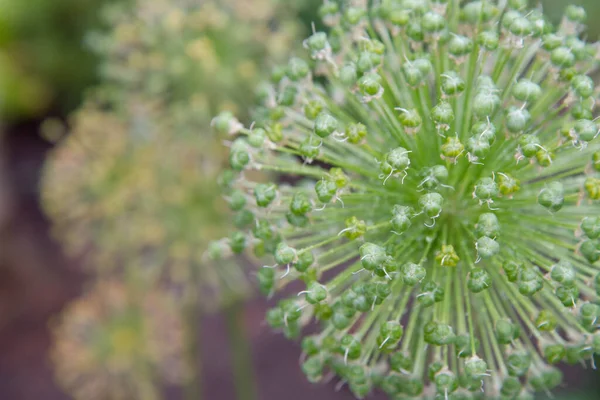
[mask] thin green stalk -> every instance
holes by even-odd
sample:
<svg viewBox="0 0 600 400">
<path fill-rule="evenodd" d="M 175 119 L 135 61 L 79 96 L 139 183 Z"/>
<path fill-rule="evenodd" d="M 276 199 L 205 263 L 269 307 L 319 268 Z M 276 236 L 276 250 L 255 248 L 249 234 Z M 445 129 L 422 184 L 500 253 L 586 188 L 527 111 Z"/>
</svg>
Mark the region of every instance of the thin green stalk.
<svg viewBox="0 0 600 400">
<path fill-rule="evenodd" d="M 255 382 L 255 378 L 253 373 L 254 369 L 252 362 L 251 348 L 243 322 L 244 311 L 242 302 L 234 301 L 225 309 L 224 313 L 226 320 L 227 330 L 230 347 L 232 370 L 237 400 L 254 400 L 258 399 Z"/>
</svg>

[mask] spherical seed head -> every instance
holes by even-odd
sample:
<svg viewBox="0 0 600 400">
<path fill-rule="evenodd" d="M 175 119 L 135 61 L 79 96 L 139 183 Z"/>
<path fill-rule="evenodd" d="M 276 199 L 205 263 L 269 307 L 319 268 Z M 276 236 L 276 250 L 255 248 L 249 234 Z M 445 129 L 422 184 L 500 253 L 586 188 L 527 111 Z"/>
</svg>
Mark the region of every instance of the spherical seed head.
<svg viewBox="0 0 600 400">
<path fill-rule="evenodd" d="M 291 83 L 284 78 L 270 89 L 277 94 L 290 85 L 298 86 L 293 104 L 269 106 L 280 111 L 260 122 L 266 132 L 278 125 L 280 137 L 274 148 L 250 149 L 247 170 L 255 168 L 274 172 L 273 182 L 286 182 L 270 205 L 256 212 L 273 228 L 271 254 L 283 239 L 296 250 L 295 267 L 276 287 L 301 279 L 308 289 L 295 302 L 301 316 L 295 320 L 296 332 L 314 317 L 323 325 L 318 334 L 319 353 L 311 353 L 304 368 L 311 380 L 321 378 L 323 369 L 333 371 L 359 398 L 378 386 L 390 396 L 467 398 L 482 389 L 487 397 L 531 398 L 533 391 L 554 387 L 560 378 L 548 364 L 591 359 L 598 311 L 600 240 L 597 224 L 599 154 L 593 81 L 586 75 L 594 63 L 589 45 L 577 37 L 567 23 L 556 31 L 538 10 L 530 10 L 526 1 L 511 0 L 502 10 L 492 1 L 436 2 L 415 0 L 377 4 L 370 11 L 357 2 L 342 10 L 327 6 L 327 24 L 338 24 L 307 53 L 316 64 L 303 80 Z M 309 267 L 298 267 L 304 249 L 314 254 Z M 239 187 L 257 187 L 245 173 Z M 278 329 L 289 335 L 289 327 L 279 321 Z M 300 225 L 289 213 L 303 218 Z"/>
<path fill-rule="evenodd" d="M 147 386 L 159 380 L 167 384 L 182 384 L 188 377 L 184 361 L 183 323 L 179 318 L 172 298 L 164 288 L 154 288 L 151 293 L 140 293 L 139 288 L 134 291 L 117 281 L 100 281 L 88 290 L 83 297 L 70 304 L 53 324 L 54 343 L 50 353 L 55 367 L 56 378 L 60 385 L 76 399 L 123 399 L 135 397 Z M 146 373 L 149 366 L 154 372 L 151 377 Z"/>
</svg>

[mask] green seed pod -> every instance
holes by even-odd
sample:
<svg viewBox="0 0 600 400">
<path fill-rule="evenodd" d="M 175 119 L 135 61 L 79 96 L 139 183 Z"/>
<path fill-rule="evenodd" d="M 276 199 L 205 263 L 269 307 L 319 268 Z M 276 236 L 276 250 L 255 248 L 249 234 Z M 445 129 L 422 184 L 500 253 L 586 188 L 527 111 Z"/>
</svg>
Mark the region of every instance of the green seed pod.
<svg viewBox="0 0 600 400">
<path fill-rule="evenodd" d="M 392 210 L 393 217 L 390 221 L 391 226 L 393 231 L 399 234 L 405 232 L 411 225 L 411 219 L 414 214 L 414 210 L 410 207 L 405 206 L 395 205 Z"/>
<path fill-rule="evenodd" d="M 299 58 L 294 57 L 289 60 L 286 74 L 289 79 L 294 82 L 300 81 L 308 76 L 310 72 L 310 69 L 307 63 L 303 60 Z"/>
<path fill-rule="evenodd" d="M 592 166 L 596 171 L 600 171 L 600 151 L 596 151 L 592 156 Z"/>
<path fill-rule="evenodd" d="M 315 32 L 305 40 L 304 44 L 312 53 L 319 52 L 325 50 L 329 45 L 327 38 L 327 34 L 324 32 Z"/>
<path fill-rule="evenodd" d="M 312 121 L 316 119 L 318 115 L 322 112 L 324 108 L 324 104 L 321 101 L 317 100 L 310 100 L 305 104 L 304 109 L 304 113 L 307 118 Z"/>
<path fill-rule="evenodd" d="M 558 386 L 562 381 L 562 375 L 561 371 L 555 368 L 546 367 L 542 371 L 530 376 L 528 381 L 531 386 L 536 390 L 551 390 Z"/>
<path fill-rule="evenodd" d="M 347 126 L 345 131 L 345 135 L 350 143 L 355 144 L 361 143 L 367 135 L 367 129 L 364 124 L 358 123 L 353 123 Z"/>
<path fill-rule="evenodd" d="M 491 178 L 481 178 L 476 184 L 474 188 L 473 195 L 480 200 L 485 201 L 490 200 L 493 198 L 498 196 L 499 192 L 498 186 L 495 181 Z"/>
<path fill-rule="evenodd" d="M 365 234 L 366 230 L 366 224 L 363 220 L 359 220 L 354 216 L 349 218 L 345 220 L 346 229 L 343 230 L 343 234 L 350 240 L 354 240 L 360 238 Z"/>
<path fill-rule="evenodd" d="M 269 206 L 277 196 L 277 189 L 276 185 L 272 184 L 257 184 L 254 190 L 254 194 L 257 206 L 265 208 Z"/>
<path fill-rule="evenodd" d="M 425 35 L 421 24 L 418 19 L 410 19 L 406 27 L 406 34 L 412 41 L 417 42 L 421 42 L 425 40 Z"/>
<path fill-rule="evenodd" d="M 233 218 L 234 225 L 238 228 L 242 229 L 243 228 L 250 226 L 254 221 L 254 214 L 249 210 L 245 209 L 236 213 Z"/>
<path fill-rule="evenodd" d="M 581 23 L 582 23 L 586 20 L 587 16 L 585 9 L 582 7 L 574 5 L 568 5 L 565 10 L 565 14 L 568 20 L 572 22 Z"/>
<path fill-rule="evenodd" d="M 480 32 L 477 38 L 478 44 L 484 48 L 489 51 L 493 51 L 497 49 L 499 45 L 500 40 L 497 31 L 486 31 L 488 30 Z"/>
<path fill-rule="evenodd" d="M 470 378 L 479 379 L 490 374 L 487 371 L 488 368 L 487 363 L 476 355 L 475 355 L 465 361 L 465 374 Z"/>
<path fill-rule="evenodd" d="M 326 138 L 336 131 L 338 128 L 338 123 L 337 119 L 327 112 L 323 112 L 316 117 L 314 124 L 314 133 L 318 136 L 322 138 Z"/>
<path fill-rule="evenodd" d="M 381 63 L 381 56 L 375 53 L 368 51 L 364 51 L 360 53 L 360 54 L 356 62 L 356 66 L 357 70 L 360 74 L 365 74 L 374 71 Z"/>
<path fill-rule="evenodd" d="M 307 286 L 306 293 L 306 301 L 310 304 L 317 304 L 323 301 L 327 298 L 328 293 L 327 288 L 323 285 L 315 281 L 311 281 Z"/>
<path fill-rule="evenodd" d="M 489 91 L 479 91 L 476 95 L 474 99 L 473 106 L 473 112 L 478 118 L 483 119 L 492 116 L 499 106 L 500 104 L 500 100 L 499 96 L 492 91 Z"/>
<path fill-rule="evenodd" d="M 566 355 L 566 350 L 564 346 L 560 344 L 552 344 L 544 346 L 543 351 L 544 356 L 547 361 L 551 364 L 555 364 L 561 361 Z"/>
<path fill-rule="evenodd" d="M 524 102 L 531 103 L 536 102 L 540 98 L 542 94 L 542 90 L 540 86 L 534 82 L 530 80 L 526 79 L 520 79 L 517 83 L 513 88 L 512 94 L 516 99 Z"/>
<path fill-rule="evenodd" d="M 531 116 L 528 110 L 524 108 L 511 107 L 507 110 L 506 115 L 506 126 L 509 131 L 513 133 L 521 132 L 527 128 L 531 120 Z"/>
<path fill-rule="evenodd" d="M 453 246 L 451 245 L 442 245 L 441 250 L 436 253 L 435 260 L 442 266 L 455 267 L 460 259 Z"/>
<path fill-rule="evenodd" d="M 508 174 L 500 173 L 498 175 L 498 186 L 501 193 L 505 196 L 511 196 L 515 194 L 520 188 L 520 181 Z"/>
<path fill-rule="evenodd" d="M 468 139 L 466 147 L 470 155 L 474 156 L 478 159 L 483 158 L 489 153 L 490 149 L 490 143 L 485 139 L 478 136 L 473 136 Z"/>
<path fill-rule="evenodd" d="M 529 158 L 535 156 L 538 150 L 540 149 L 541 145 L 537 136 L 533 135 L 527 135 L 522 135 L 519 139 L 519 144 L 520 150 L 524 156 Z"/>
<path fill-rule="evenodd" d="M 245 249 L 247 244 L 247 240 L 246 237 L 243 232 L 242 232 L 237 231 L 232 233 L 229 239 L 229 241 L 230 247 L 233 253 L 238 254 L 242 253 Z"/>
<path fill-rule="evenodd" d="M 469 38 L 465 36 L 457 35 L 452 35 L 452 36 L 448 44 L 448 49 L 449 53 L 456 57 L 461 57 L 466 55 L 470 53 L 473 49 L 473 41 Z"/>
<path fill-rule="evenodd" d="M 302 363 L 301 367 L 309 382 L 313 383 L 317 383 L 321 381 L 323 376 L 324 367 L 325 367 L 323 360 L 319 356 L 315 355 L 308 358 Z"/>
<path fill-rule="evenodd" d="M 375 97 L 380 96 L 383 92 L 383 88 L 381 85 L 381 78 L 378 74 L 374 73 L 367 73 L 361 77 L 358 81 L 358 86 L 360 91 L 363 96 L 368 97 Z"/>
<path fill-rule="evenodd" d="M 243 149 L 232 149 L 229 156 L 229 161 L 231 168 L 235 171 L 242 171 L 249 164 L 250 160 L 250 156 L 247 150 Z"/>
<path fill-rule="evenodd" d="M 231 112 L 225 111 L 222 112 L 212 120 L 211 124 L 217 133 L 222 134 L 232 134 L 237 132 L 239 128 L 240 123 L 234 116 Z"/>
<path fill-rule="evenodd" d="M 245 195 L 242 191 L 238 190 L 234 190 L 229 197 L 228 201 L 230 209 L 234 211 L 238 211 L 244 208 L 246 204 L 247 200 Z"/>
<path fill-rule="evenodd" d="M 515 324 L 511 321 L 507 319 L 501 319 L 496 322 L 495 330 L 495 334 L 496 338 L 500 344 L 510 344 L 516 339 L 520 336 L 520 330 L 519 326 Z"/>
<path fill-rule="evenodd" d="M 524 351 L 519 351 L 508 356 L 506 364 L 508 372 L 510 376 L 518 377 L 523 376 L 527 373 L 531 364 L 531 355 Z"/>
<path fill-rule="evenodd" d="M 437 217 L 441 213 L 444 200 L 442 196 L 438 193 L 433 192 L 424 195 L 419 198 L 419 206 L 428 217 L 433 218 Z"/>
<path fill-rule="evenodd" d="M 452 159 L 456 159 L 462 154 L 464 150 L 464 146 L 457 137 L 452 137 L 448 136 L 445 142 L 441 147 L 442 153 L 445 157 Z"/>
<path fill-rule="evenodd" d="M 512 376 L 508 376 L 503 380 L 500 392 L 502 396 L 504 396 L 507 398 L 514 398 L 522 390 L 522 386 L 518 378 Z"/>
<path fill-rule="evenodd" d="M 554 33 L 548 33 L 543 36 L 542 41 L 542 45 L 545 50 L 550 51 L 551 51 L 557 48 L 563 44 L 564 38 L 561 36 Z"/>
<path fill-rule="evenodd" d="M 576 133 L 579 140 L 587 142 L 591 141 L 598 135 L 599 129 L 595 122 L 588 120 L 582 119 L 584 120 L 578 120 L 574 125 L 574 129 Z"/>
<path fill-rule="evenodd" d="M 400 276 L 404 284 L 411 286 L 413 286 L 420 282 L 424 279 L 426 275 L 426 271 L 423 267 L 413 263 L 406 263 L 400 271 Z"/>
<path fill-rule="evenodd" d="M 419 68 L 412 63 L 408 62 L 402 65 L 402 71 L 404 78 L 409 85 L 415 87 L 421 84 L 425 78 L 423 74 Z"/>
<path fill-rule="evenodd" d="M 259 149 L 263 147 L 267 138 L 267 134 L 265 130 L 261 128 L 254 128 L 248 136 L 248 144 L 254 148 L 255 148 Z"/>
<path fill-rule="evenodd" d="M 424 31 L 428 33 L 437 33 L 442 31 L 446 26 L 446 19 L 441 15 L 435 12 L 430 11 L 424 14 L 421 21 L 421 25 Z"/>
<path fill-rule="evenodd" d="M 551 312 L 547 310 L 542 310 L 538 315 L 535 320 L 535 325 L 540 331 L 544 331 L 548 332 L 553 331 L 556 327 L 557 323 L 556 316 Z"/>
<path fill-rule="evenodd" d="M 385 251 L 385 249 L 373 243 L 368 243 L 368 242 L 359 247 L 359 252 L 361 259 L 361 263 L 364 268 L 369 271 L 372 271 L 382 266 L 388 257 Z"/>
<path fill-rule="evenodd" d="M 422 122 L 421 116 L 419 114 L 417 110 L 413 109 L 405 110 L 403 109 L 398 117 L 401 124 L 406 128 L 410 129 L 414 129 L 419 128 Z"/>
<path fill-rule="evenodd" d="M 389 362 L 390 368 L 394 371 L 401 373 L 408 371 L 412 371 L 414 363 L 409 354 L 405 352 L 400 351 L 396 351 L 390 355 Z"/>
<path fill-rule="evenodd" d="M 335 182 L 328 180 L 323 179 L 315 182 L 315 190 L 318 200 L 322 203 L 329 203 L 337 193 L 337 186 Z"/>
<path fill-rule="evenodd" d="M 297 271 L 302 273 L 307 271 L 314 262 L 314 256 L 312 252 L 310 251 L 301 251 L 297 253 L 297 258 L 295 263 L 294 266 Z"/>
<path fill-rule="evenodd" d="M 463 79 L 458 76 L 456 72 L 452 71 L 448 71 L 441 75 L 442 80 L 441 84 L 441 88 L 444 94 L 448 96 L 452 96 L 457 95 L 461 93 L 465 90 L 465 83 Z"/>
<path fill-rule="evenodd" d="M 478 136 L 481 140 L 485 140 L 491 143 L 494 141 L 496 134 L 496 128 L 494 124 L 487 122 L 478 122 L 474 124 L 471 129 L 472 136 Z"/>
<path fill-rule="evenodd" d="M 353 63 L 348 63 L 341 68 L 339 74 L 339 78 L 342 83 L 346 86 L 351 86 L 357 83 L 358 75 L 357 66 Z"/>
<path fill-rule="evenodd" d="M 389 352 L 394 350 L 403 333 L 403 328 L 398 321 L 387 321 L 380 326 L 379 334 L 377 338 L 377 344 L 382 351 Z"/>
<path fill-rule="evenodd" d="M 505 274 L 509 282 L 516 282 L 518 279 L 522 265 L 514 261 L 506 261 L 503 265 L 502 267 Z"/>
<path fill-rule="evenodd" d="M 439 286 L 433 281 L 428 281 L 422 285 L 420 294 L 417 295 L 417 299 L 421 305 L 425 307 L 429 307 L 433 305 L 438 302 L 441 302 L 444 298 L 444 289 Z"/>
<path fill-rule="evenodd" d="M 453 344 L 456 337 L 451 326 L 430 321 L 424 327 L 424 338 L 427 343 L 440 346 L 444 345 Z"/>
<path fill-rule="evenodd" d="M 584 188 L 589 199 L 594 200 L 600 200 L 600 179 L 598 178 L 591 177 L 587 177 L 585 181 L 584 182 Z"/>
<path fill-rule="evenodd" d="M 386 162 L 396 171 L 402 171 L 410 166 L 410 162 L 409 153 L 406 149 L 402 147 L 398 147 L 386 154 Z"/>
<path fill-rule="evenodd" d="M 593 330 L 595 325 L 599 319 L 600 315 L 600 306 L 596 304 L 592 303 L 586 303 L 581 306 L 579 318 L 580 317 L 581 324 L 587 327 L 591 330 Z"/>
<path fill-rule="evenodd" d="M 586 75 L 578 75 L 573 77 L 571 81 L 571 87 L 579 97 L 587 98 L 593 95 L 595 87 L 594 88 L 594 83 L 592 79 Z"/>
<path fill-rule="evenodd" d="M 311 211 L 312 205 L 307 195 L 303 192 L 298 192 L 294 194 L 290 203 L 290 210 L 293 214 L 298 215 L 303 215 Z"/>
<path fill-rule="evenodd" d="M 531 22 L 526 17 L 519 15 L 514 18 L 508 27 L 509 31 L 514 35 L 520 37 L 525 37 L 531 35 L 533 32 L 533 26 Z"/>
<path fill-rule="evenodd" d="M 435 375 L 433 380 L 435 384 L 437 393 L 442 394 L 446 396 L 450 393 L 454 392 L 458 387 L 458 380 L 452 372 L 447 369 L 443 369 Z"/>
<path fill-rule="evenodd" d="M 572 365 L 580 363 L 588 360 L 593 357 L 593 348 L 585 343 L 579 343 L 581 344 L 568 345 L 566 348 L 566 362 Z"/>
<path fill-rule="evenodd" d="M 269 295 L 273 292 L 274 288 L 275 278 L 275 270 L 271 268 L 260 268 L 257 273 L 257 280 L 259 285 L 259 289 L 263 295 Z"/>
<path fill-rule="evenodd" d="M 289 85 L 291 86 L 286 86 L 279 94 L 277 101 L 278 104 L 282 106 L 287 106 L 287 107 L 291 106 L 295 103 L 298 92 L 298 89 L 294 86 Z"/>
<path fill-rule="evenodd" d="M 336 349 L 338 353 L 343 355 L 346 359 L 351 360 L 355 360 L 359 358 L 361 354 L 362 348 L 359 340 L 358 340 L 351 335 L 346 334 L 341 338 L 340 343 L 338 348 Z"/>
<path fill-rule="evenodd" d="M 561 302 L 565 307 L 576 307 L 576 301 L 579 297 L 579 290 L 577 286 L 569 285 L 570 286 L 562 285 L 556 288 L 555 293 L 556 296 Z"/>
<path fill-rule="evenodd" d="M 536 268 L 532 267 L 522 267 L 519 272 L 519 276 L 517 282 L 519 292 L 523 295 L 528 296 L 532 296 L 543 288 L 543 279 L 540 275 Z"/>
<path fill-rule="evenodd" d="M 590 263 L 594 263 L 600 259 L 600 240 L 595 239 L 593 240 L 586 240 L 581 243 L 579 250 L 580 252 Z"/>
<path fill-rule="evenodd" d="M 541 190 L 538 196 L 538 203 L 552 212 L 556 212 L 560 210 L 563 206 L 564 202 L 564 190 L 563 185 L 559 182 L 552 182 Z"/>
<path fill-rule="evenodd" d="M 280 265 L 284 265 L 291 264 L 296 258 L 296 250 L 285 243 L 281 241 L 276 247 L 275 253 L 274 255 L 276 263 Z"/>
<path fill-rule="evenodd" d="M 432 110 L 431 114 L 432 119 L 436 124 L 439 130 L 443 128 L 439 128 L 443 126 L 448 126 L 454 119 L 454 112 L 451 105 L 448 102 L 442 101 L 435 106 Z M 444 128 L 445 129 L 449 128 Z"/>
<path fill-rule="evenodd" d="M 574 55 L 571 50 L 567 47 L 560 46 L 555 49 L 551 51 L 551 62 L 557 67 L 563 69 L 572 67 L 575 63 L 576 60 Z"/>
<path fill-rule="evenodd" d="M 483 269 L 479 268 L 475 268 L 469 272 L 469 278 L 467 284 L 468 288 L 474 293 L 478 293 L 490 287 L 492 281 L 490 276 L 488 272 Z"/>
<path fill-rule="evenodd" d="M 551 272 L 551 277 L 553 280 L 566 286 L 574 285 L 577 277 L 575 270 L 569 261 L 565 260 L 560 260 L 557 264 L 553 265 Z"/>
</svg>

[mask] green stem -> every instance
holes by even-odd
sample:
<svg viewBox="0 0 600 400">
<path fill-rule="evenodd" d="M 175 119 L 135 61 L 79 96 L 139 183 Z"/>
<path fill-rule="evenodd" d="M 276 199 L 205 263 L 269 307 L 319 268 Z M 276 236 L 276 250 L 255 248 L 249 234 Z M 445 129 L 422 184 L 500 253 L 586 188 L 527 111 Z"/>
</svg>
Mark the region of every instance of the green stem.
<svg viewBox="0 0 600 400">
<path fill-rule="evenodd" d="M 243 322 L 243 303 L 236 301 L 227 307 L 224 312 L 226 320 L 229 341 L 233 376 L 237 400 L 257 400 L 257 395 L 254 374 L 253 375 L 254 368 L 252 362 L 251 348 L 245 330 Z"/>
<path fill-rule="evenodd" d="M 199 336 L 201 331 L 200 326 L 200 313 L 199 300 L 194 290 L 189 290 L 187 301 L 183 306 L 184 336 L 186 350 L 185 352 L 187 359 L 187 367 L 189 374 L 188 380 L 185 385 L 184 390 L 184 398 L 187 400 L 202 400 L 201 367 L 201 362 L 199 340 Z"/>
</svg>

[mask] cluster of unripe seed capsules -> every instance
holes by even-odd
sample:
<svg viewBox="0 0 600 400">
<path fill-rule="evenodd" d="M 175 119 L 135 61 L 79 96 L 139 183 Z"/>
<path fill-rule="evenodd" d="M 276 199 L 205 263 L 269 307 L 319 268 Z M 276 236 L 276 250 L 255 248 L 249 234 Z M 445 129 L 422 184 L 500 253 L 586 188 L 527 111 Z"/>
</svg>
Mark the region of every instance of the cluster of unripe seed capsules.
<svg viewBox="0 0 600 400">
<path fill-rule="evenodd" d="M 595 120 L 598 91 L 589 75 L 598 68 L 598 46 L 582 40 L 583 9 L 570 6 L 558 27 L 552 26 L 538 9 L 527 9 L 527 1 L 382 0 L 374 1 L 325 2 L 320 11 L 328 33 L 316 31 L 304 41 L 307 58 L 296 57 L 274 71 L 271 82 L 262 86 L 254 124 L 246 128 L 227 112 L 214 119 L 215 130 L 230 134 L 230 168 L 220 177 L 238 229 L 232 236 L 214 243 L 210 254 L 252 252 L 267 263 L 257 274 L 261 291 L 270 296 L 299 280 L 305 287 L 268 312 L 267 323 L 292 338 L 300 337 L 304 326 L 317 320 L 320 330 L 302 339 L 302 369 L 314 383 L 335 376 L 360 399 L 375 389 L 387 392 L 390 398 L 532 398 L 535 391 L 550 391 L 562 382 L 557 362 L 593 366 L 593 355 L 600 353 L 600 265 L 600 152 L 599 125 Z"/>
</svg>

